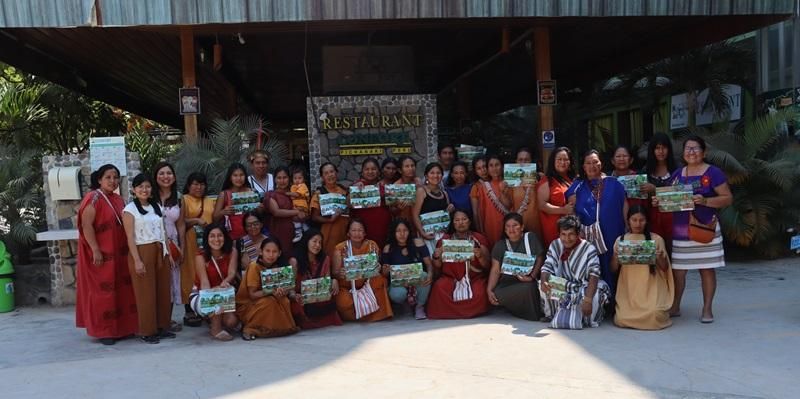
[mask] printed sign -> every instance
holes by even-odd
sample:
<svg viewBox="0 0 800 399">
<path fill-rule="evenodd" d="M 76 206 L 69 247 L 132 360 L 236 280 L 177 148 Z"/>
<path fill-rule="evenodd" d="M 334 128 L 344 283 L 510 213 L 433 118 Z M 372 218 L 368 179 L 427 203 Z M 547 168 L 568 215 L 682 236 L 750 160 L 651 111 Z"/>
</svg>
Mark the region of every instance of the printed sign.
<svg viewBox="0 0 800 399">
<path fill-rule="evenodd" d="M 416 197 L 416 184 L 388 184 L 384 186 L 385 194 L 385 202 L 387 206 L 394 205 L 400 202 L 406 202 L 410 204 L 414 204 Z"/>
<path fill-rule="evenodd" d="M 567 279 L 560 277 L 551 275 L 549 278 L 548 283 L 551 287 L 550 292 L 550 299 L 557 300 L 562 300 L 566 298 L 566 289 Z"/>
<path fill-rule="evenodd" d="M 370 278 L 379 275 L 379 266 L 377 255 L 371 252 L 367 254 L 350 256 L 349 256 L 344 259 L 345 277 L 348 280 L 357 280 Z"/>
<path fill-rule="evenodd" d="M 450 240 L 446 239 L 442 241 L 442 258 L 443 262 L 463 262 L 471 260 L 474 256 L 474 243 L 469 240 Z"/>
<path fill-rule="evenodd" d="M 641 192 L 640 189 L 641 185 L 647 183 L 647 175 L 642 174 L 640 175 L 633 175 L 621 176 L 617 177 L 618 181 L 622 184 L 626 192 L 627 198 L 648 199 L 647 193 Z"/>
<path fill-rule="evenodd" d="M 201 290 L 199 292 L 199 297 L 200 313 L 204 315 L 208 315 L 216 313 L 220 311 L 224 313 L 235 312 L 235 291 L 234 287 L 229 287 L 227 288 L 216 288 Z"/>
<path fill-rule="evenodd" d="M 327 301 L 331 299 L 331 290 L 332 282 L 331 277 L 328 276 L 319 278 L 301 281 L 301 293 L 304 304 L 323 302 Z"/>
<path fill-rule="evenodd" d="M 677 186 L 658 187 L 656 190 L 656 197 L 658 201 L 659 211 L 664 212 L 678 212 L 694 210 L 693 193 L 692 185 L 679 185 Z"/>
<path fill-rule="evenodd" d="M 555 148 L 555 132 L 552 130 L 542 131 L 542 138 L 543 148 L 546 149 L 551 149 Z"/>
<path fill-rule="evenodd" d="M 526 254 L 509 251 L 505 251 L 501 267 L 501 271 L 503 274 L 515 276 L 522 276 L 529 275 L 533 270 L 536 260 L 535 256 L 529 256 Z"/>
<path fill-rule="evenodd" d="M 790 248 L 790 250 L 796 250 L 800 249 L 800 235 L 796 235 L 796 236 L 791 237 Z"/>
<path fill-rule="evenodd" d="M 536 183 L 537 177 L 537 166 L 535 163 L 527 164 L 518 164 L 505 164 L 503 171 L 504 180 L 509 187 L 518 187 L 524 184 L 532 185 Z"/>
<path fill-rule="evenodd" d="M 237 215 L 254 210 L 260 205 L 261 198 L 258 193 L 250 191 L 252 192 L 237 192 L 231 193 L 231 197 L 232 205 Z"/>
<path fill-rule="evenodd" d="M 427 273 L 424 273 L 423 264 L 418 262 L 416 263 L 397 265 L 391 265 L 390 277 L 391 279 L 391 285 L 397 287 L 404 287 L 418 285 L 427 278 Z"/>
<path fill-rule="evenodd" d="M 557 99 L 556 80 L 542 80 L 537 82 L 537 87 L 538 93 L 539 105 L 557 105 Z"/>
<path fill-rule="evenodd" d="M 447 228 L 450 222 L 450 217 L 447 212 L 442 210 L 443 211 L 437 211 L 421 214 L 420 217 L 424 232 L 432 234 L 443 233 Z"/>
<path fill-rule="evenodd" d="M 656 263 L 656 245 L 654 240 L 621 240 L 617 243 L 616 253 L 619 263 L 623 265 L 638 264 L 652 265 Z"/>
<path fill-rule="evenodd" d="M 295 276 L 294 269 L 290 266 L 286 266 L 267 269 L 261 271 L 261 278 L 262 288 L 265 294 L 269 295 L 279 288 L 282 288 L 286 290 L 292 290 L 295 286 Z"/>
<path fill-rule="evenodd" d="M 362 188 L 358 188 L 357 186 L 352 186 L 349 188 L 350 192 L 350 201 L 352 208 L 357 209 L 379 207 L 381 203 L 381 198 L 379 188 L 374 185 L 367 185 Z"/>
<path fill-rule="evenodd" d="M 90 164 L 93 171 L 98 169 L 105 164 L 111 164 L 117 167 L 120 172 L 120 176 L 127 176 L 126 150 L 124 137 L 91 137 L 89 144 Z"/>
<path fill-rule="evenodd" d="M 322 216 L 329 216 L 334 214 L 338 212 L 341 213 L 347 209 L 346 198 L 344 195 L 336 193 L 330 193 L 326 194 L 322 194 L 319 196 L 320 208 L 320 212 Z"/>
</svg>

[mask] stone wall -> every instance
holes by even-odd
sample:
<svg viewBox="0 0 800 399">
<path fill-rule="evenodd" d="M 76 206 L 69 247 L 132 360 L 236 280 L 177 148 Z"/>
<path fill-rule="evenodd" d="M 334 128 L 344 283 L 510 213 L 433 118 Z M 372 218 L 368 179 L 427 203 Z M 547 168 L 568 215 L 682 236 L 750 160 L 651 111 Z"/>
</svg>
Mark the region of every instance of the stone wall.
<svg viewBox="0 0 800 399">
<path fill-rule="evenodd" d="M 390 95 L 319 97 L 307 98 L 307 114 L 311 179 L 312 187 L 320 186 L 319 166 L 327 161 L 337 165 L 339 172 L 339 181 L 346 186 L 359 178 L 360 164 L 368 157 L 374 157 L 381 161 L 388 156 L 410 155 L 416 160 L 425 163 L 437 161 L 437 115 L 435 95 L 429 94 L 419 95 Z M 411 138 L 411 154 L 394 154 L 391 147 L 385 147 L 380 154 L 366 155 L 341 155 L 338 141 L 340 137 L 368 133 L 407 132 Z M 423 115 L 420 126 L 385 128 L 380 127 L 360 128 L 341 128 L 325 129 L 320 118 L 328 118 L 358 115 L 391 116 L 403 113 Z M 417 168 L 418 174 L 422 175 L 422 168 Z"/>
<path fill-rule="evenodd" d="M 44 183 L 47 225 L 49 231 L 62 230 L 72 230 L 77 228 L 77 214 L 81 200 L 59 201 L 52 201 L 47 178 L 49 170 L 55 167 L 81 166 L 81 194 L 86 194 L 89 190 L 91 170 L 90 161 L 88 154 L 49 156 L 42 157 L 42 168 Z M 64 240 L 62 241 L 51 241 L 47 243 L 50 265 L 50 303 L 57 306 L 75 304 L 75 283 L 77 260 L 77 240 Z M 126 158 L 128 177 L 122 177 L 120 194 L 127 202 L 132 191 L 131 184 L 132 177 L 140 172 L 140 159 L 138 153 L 128 153 Z"/>
</svg>

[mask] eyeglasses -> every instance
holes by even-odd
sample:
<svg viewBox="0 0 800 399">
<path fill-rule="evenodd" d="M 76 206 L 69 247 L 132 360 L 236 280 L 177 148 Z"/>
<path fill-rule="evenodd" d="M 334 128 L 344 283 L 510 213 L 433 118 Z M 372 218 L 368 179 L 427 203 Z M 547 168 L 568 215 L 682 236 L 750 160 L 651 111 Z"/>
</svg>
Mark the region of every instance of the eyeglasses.
<svg viewBox="0 0 800 399">
<path fill-rule="evenodd" d="M 686 147 L 684 150 L 684 152 L 689 153 L 698 153 L 702 151 L 701 147 L 697 146 L 692 146 L 690 147 Z"/>
</svg>

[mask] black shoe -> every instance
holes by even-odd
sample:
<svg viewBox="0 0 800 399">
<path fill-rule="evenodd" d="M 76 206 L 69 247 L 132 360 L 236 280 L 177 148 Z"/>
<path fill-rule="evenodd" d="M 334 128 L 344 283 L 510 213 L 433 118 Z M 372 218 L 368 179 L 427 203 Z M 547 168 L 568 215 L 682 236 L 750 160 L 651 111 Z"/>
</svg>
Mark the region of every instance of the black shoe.
<svg viewBox="0 0 800 399">
<path fill-rule="evenodd" d="M 115 344 L 117 340 L 114 338 L 102 338 L 98 341 L 102 344 L 108 346 L 113 345 Z"/>
<path fill-rule="evenodd" d="M 141 336 L 140 339 L 144 342 L 150 344 L 157 344 L 160 342 L 159 337 L 155 335 L 150 335 L 152 336 Z"/>
<path fill-rule="evenodd" d="M 160 330 L 157 337 L 160 339 L 171 339 L 176 338 L 176 334 L 173 333 L 167 330 Z"/>
</svg>

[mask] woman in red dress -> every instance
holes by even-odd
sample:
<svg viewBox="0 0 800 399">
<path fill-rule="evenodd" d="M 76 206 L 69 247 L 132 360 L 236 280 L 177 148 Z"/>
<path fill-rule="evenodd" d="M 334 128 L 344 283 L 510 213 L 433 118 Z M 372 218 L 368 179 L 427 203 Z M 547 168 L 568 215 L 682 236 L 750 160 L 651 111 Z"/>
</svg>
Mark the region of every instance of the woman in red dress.
<svg viewBox="0 0 800 399">
<path fill-rule="evenodd" d="M 331 277 L 331 299 L 327 301 L 305 304 L 300 301 L 291 301 L 292 313 L 296 322 L 301 329 L 311 329 L 329 326 L 339 326 L 343 324 L 336 307 L 335 297 L 338 293 L 338 282 L 331 274 L 331 259 L 323 250 L 322 246 L 323 240 L 322 233 L 318 230 L 312 228 L 304 232 L 301 241 L 297 243 L 293 257 L 288 262 L 297 270 L 296 293 L 302 293 L 301 286 L 303 281 L 326 277 Z M 303 297 L 299 294 L 298 298 Z"/>
<path fill-rule="evenodd" d="M 451 319 L 472 318 L 486 313 L 490 307 L 487 296 L 487 281 L 488 271 L 491 265 L 489 254 L 489 244 L 484 236 L 474 231 L 470 216 L 466 211 L 457 209 L 453 212 L 451 224 L 447 232 L 442 239 L 472 240 L 474 247 L 474 257 L 468 262 L 443 262 L 442 257 L 442 240 L 438 242 L 432 258 L 434 268 L 439 269 L 441 274 L 432 286 L 427 305 L 427 315 L 429 319 Z M 457 284 L 468 284 L 471 292 L 468 296 L 459 301 L 454 301 L 454 294 Z M 465 277 L 468 269 L 468 278 Z"/>
<path fill-rule="evenodd" d="M 574 161 L 571 151 L 566 147 L 559 147 L 550 154 L 545 177 L 537 184 L 537 200 L 540 217 L 544 247 L 549 248 L 550 243 L 559 237 L 557 223 L 558 219 L 574 212 L 574 206 L 568 203 L 565 194 L 575 176 L 573 167 Z"/>
<path fill-rule="evenodd" d="M 295 218 L 304 219 L 308 216 L 303 211 L 295 209 L 293 205 L 292 200 L 288 195 L 290 187 L 290 175 L 289 170 L 285 167 L 279 167 L 274 172 L 275 190 L 265 193 L 264 200 L 264 208 L 268 210 L 268 227 L 270 235 L 275 238 L 280 242 L 281 248 L 286 248 L 288 253 L 292 247 L 295 230 L 293 222 Z"/>
<path fill-rule="evenodd" d="M 230 288 L 238 275 L 236 266 L 238 251 L 234 248 L 233 241 L 222 224 L 211 224 L 205 228 L 203 240 L 205 247 L 203 251 L 196 255 L 195 263 L 196 269 L 196 277 L 195 286 L 200 290 L 215 288 Z M 239 322 L 235 312 L 204 315 L 208 318 L 211 337 L 221 341 L 229 341 L 233 339 L 231 332 L 236 331 Z M 195 313 L 200 315 L 199 297 L 197 301 L 191 300 Z M 193 295 L 192 299 L 198 297 Z"/>
<path fill-rule="evenodd" d="M 380 192 L 381 200 L 380 206 L 372 208 L 351 209 L 351 215 L 369 222 L 369 227 L 366 238 L 375 242 L 382 249 L 387 238 L 387 233 L 389 225 L 392 219 L 392 215 L 389 209 L 385 204 L 385 187 L 384 182 L 380 177 L 378 161 L 374 158 L 367 158 L 362 163 L 361 174 L 361 178 L 353 184 L 359 186 L 373 185 L 377 186 Z"/>
<path fill-rule="evenodd" d="M 503 232 L 503 219 L 510 210 L 512 203 L 510 189 L 503 179 L 503 164 L 499 157 L 495 155 L 490 155 L 486 157 L 486 163 L 490 181 L 484 181 L 476 183 L 478 186 L 478 207 L 477 218 L 481 220 L 483 229 L 482 231 L 491 245 L 500 240 Z"/>
<path fill-rule="evenodd" d="M 106 164 L 91 174 L 91 191 L 84 196 L 78 212 L 78 249 L 76 315 L 76 327 L 86 328 L 88 335 L 97 338 L 105 345 L 112 345 L 119 339 L 136 333 L 138 328 L 138 314 L 127 259 L 128 254 L 127 239 L 120 216 L 125 205 L 123 199 L 114 192 L 119 186 L 120 176 L 119 171 L 114 165 Z"/>
</svg>

